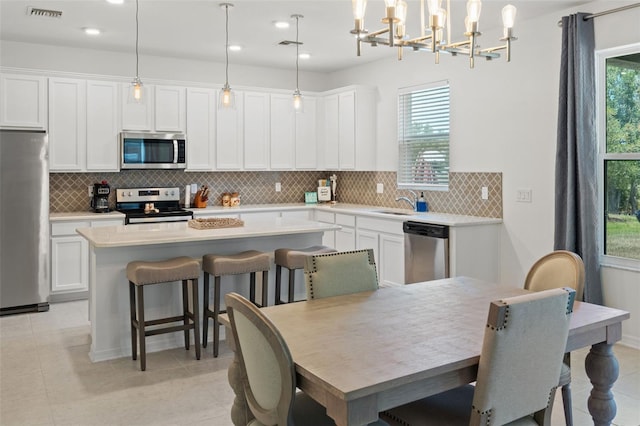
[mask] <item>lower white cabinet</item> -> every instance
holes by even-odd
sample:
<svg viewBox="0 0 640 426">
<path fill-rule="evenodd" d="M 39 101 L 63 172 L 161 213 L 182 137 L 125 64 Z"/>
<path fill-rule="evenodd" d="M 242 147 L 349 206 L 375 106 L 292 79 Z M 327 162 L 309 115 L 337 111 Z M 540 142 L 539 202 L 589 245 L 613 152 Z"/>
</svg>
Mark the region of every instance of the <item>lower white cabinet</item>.
<svg viewBox="0 0 640 426">
<path fill-rule="evenodd" d="M 336 214 L 319 210 L 314 210 L 314 219 L 319 222 L 333 224 L 335 223 L 335 215 Z M 322 244 L 326 246 L 335 248 L 336 235 L 336 231 L 328 231 L 323 234 Z"/>
<path fill-rule="evenodd" d="M 334 248 L 339 251 L 348 251 L 356 249 L 356 238 L 355 223 L 356 219 L 355 216 L 339 213 L 335 213 L 335 224 L 339 225 L 343 228 L 335 231 L 335 244 Z"/>
<path fill-rule="evenodd" d="M 402 222 L 395 220 L 388 220 L 363 216 L 357 218 L 356 244 L 358 249 L 373 249 L 375 257 L 380 286 L 395 286 L 404 284 L 404 237 L 402 229 Z"/>
</svg>

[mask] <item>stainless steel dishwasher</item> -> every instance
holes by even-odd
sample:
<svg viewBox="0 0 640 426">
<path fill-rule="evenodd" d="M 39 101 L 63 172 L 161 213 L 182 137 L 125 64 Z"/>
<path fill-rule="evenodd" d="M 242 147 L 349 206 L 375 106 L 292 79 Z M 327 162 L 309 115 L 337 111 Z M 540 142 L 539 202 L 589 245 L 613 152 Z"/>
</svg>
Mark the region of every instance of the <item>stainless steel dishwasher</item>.
<svg viewBox="0 0 640 426">
<path fill-rule="evenodd" d="M 449 227 L 445 225 L 441 225 L 410 221 L 403 222 L 404 240 L 405 270 L 405 281 L 407 284 L 444 278 L 449 278 Z"/>
</svg>

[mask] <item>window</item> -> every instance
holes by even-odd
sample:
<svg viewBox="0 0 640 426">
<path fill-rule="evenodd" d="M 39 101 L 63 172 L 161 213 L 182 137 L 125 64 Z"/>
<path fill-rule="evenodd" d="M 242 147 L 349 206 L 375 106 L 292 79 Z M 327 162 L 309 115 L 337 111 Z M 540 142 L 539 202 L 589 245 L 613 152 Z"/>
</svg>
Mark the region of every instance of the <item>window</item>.
<svg viewBox="0 0 640 426">
<path fill-rule="evenodd" d="M 602 221 L 603 263 L 622 266 L 640 267 L 640 63 L 640 45 L 598 52 L 598 94 L 600 98 L 598 116 L 600 148 L 600 192 L 603 206 Z"/>
<path fill-rule="evenodd" d="M 398 98 L 398 127 L 399 161 L 397 183 L 399 188 L 425 190 L 448 190 L 449 178 L 449 136 L 450 114 L 450 97 L 449 84 L 446 80 L 422 86 L 401 89 Z"/>
</svg>

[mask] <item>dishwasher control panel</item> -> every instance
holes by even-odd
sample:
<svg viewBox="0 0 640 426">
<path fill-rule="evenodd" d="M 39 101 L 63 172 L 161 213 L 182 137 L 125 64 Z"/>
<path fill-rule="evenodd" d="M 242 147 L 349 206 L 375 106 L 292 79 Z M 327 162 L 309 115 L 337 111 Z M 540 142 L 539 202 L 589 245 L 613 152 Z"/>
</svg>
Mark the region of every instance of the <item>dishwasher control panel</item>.
<svg viewBox="0 0 640 426">
<path fill-rule="evenodd" d="M 404 233 L 409 234 L 421 235 L 422 236 L 434 238 L 440 238 L 444 239 L 449 237 L 449 226 L 419 222 L 409 221 L 403 222 L 403 229 Z"/>
</svg>

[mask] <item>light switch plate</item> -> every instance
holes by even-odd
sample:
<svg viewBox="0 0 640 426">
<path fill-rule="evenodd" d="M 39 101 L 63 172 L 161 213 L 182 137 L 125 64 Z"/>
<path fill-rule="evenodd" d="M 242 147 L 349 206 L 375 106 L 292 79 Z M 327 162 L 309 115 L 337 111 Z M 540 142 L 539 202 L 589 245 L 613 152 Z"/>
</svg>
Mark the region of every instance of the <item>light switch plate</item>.
<svg viewBox="0 0 640 426">
<path fill-rule="evenodd" d="M 519 202 L 531 203 L 532 201 L 532 190 L 529 188 L 520 188 L 518 189 L 517 190 L 517 194 L 516 201 Z"/>
<path fill-rule="evenodd" d="M 281 192 L 281 184 L 280 182 L 276 182 L 275 185 L 275 191 L 277 192 Z"/>
<path fill-rule="evenodd" d="M 488 200 L 488 187 L 484 186 L 481 189 L 481 198 L 484 200 Z"/>
</svg>

